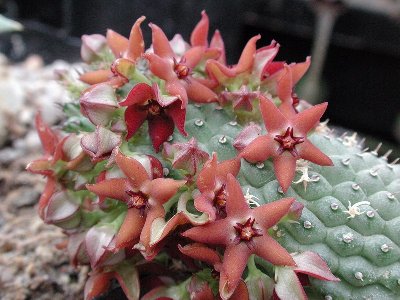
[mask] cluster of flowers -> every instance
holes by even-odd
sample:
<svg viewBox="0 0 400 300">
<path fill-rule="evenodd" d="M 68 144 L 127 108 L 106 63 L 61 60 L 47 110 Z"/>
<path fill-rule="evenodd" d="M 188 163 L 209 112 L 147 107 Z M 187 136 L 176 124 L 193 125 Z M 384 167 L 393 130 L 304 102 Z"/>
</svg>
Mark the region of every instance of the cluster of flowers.
<svg viewBox="0 0 400 300">
<path fill-rule="evenodd" d="M 292 197 L 261 205 L 243 191 L 236 177 L 240 171 L 242 158 L 254 164 L 272 158 L 277 180 L 285 192 L 295 176 L 296 160 L 303 159 L 322 165 L 331 165 L 332 161 L 307 139 L 308 132 L 315 128 L 327 107 L 326 103 L 312 106 L 297 97 L 292 89 L 309 67 L 310 59 L 302 63 L 292 64 L 274 60 L 280 47 L 276 42 L 259 49 L 255 48 L 260 35 L 249 39 L 237 64 L 230 66 L 226 63 L 224 43 L 218 30 L 208 43 L 209 19 L 204 11 L 201 19 L 192 32 L 189 44 L 178 34 L 170 41 L 157 25 L 151 23 L 152 45 L 146 51 L 140 26 L 146 17 L 140 17 L 133 26 L 128 39 L 109 29 L 106 36 L 97 34 L 82 36 L 81 58 L 88 64 L 79 79 L 88 85 L 79 97 L 79 104 L 66 104 L 65 110 L 70 122 L 69 130 L 50 129 L 37 114 L 37 129 L 46 155 L 28 165 L 28 171 L 47 176 L 47 184 L 39 202 L 39 214 L 44 221 L 62 227 L 69 238 L 65 244 L 73 264 L 90 264 L 92 270 L 85 289 L 85 299 L 91 299 L 107 291 L 113 278 L 117 279 L 129 299 L 166 299 L 170 298 L 211 299 L 267 299 L 274 296 L 282 299 L 307 298 L 298 275 L 302 273 L 326 280 L 336 280 L 323 260 L 315 253 L 290 254 L 269 235 L 269 229 L 279 222 L 293 221 L 300 217 L 303 206 Z M 247 124 L 234 142 L 238 155 L 231 160 L 218 161 L 216 153 L 208 153 L 199 146 L 195 136 L 189 138 L 185 128 L 186 111 L 189 105 L 207 105 L 212 102 L 218 103 L 218 107 L 239 113 L 244 111 L 264 121 L 265 129 L 254 123 Z M 254 255 L 274 265 L 275 280 L 255 266 Z M 187 141 L 172 143 L 169 138 L 176 128 Z M 165 168 L 167 162 L 171 163 L 171 169 Z M 165 267 L 176 269 L 172 272 Z"/>
</svg>

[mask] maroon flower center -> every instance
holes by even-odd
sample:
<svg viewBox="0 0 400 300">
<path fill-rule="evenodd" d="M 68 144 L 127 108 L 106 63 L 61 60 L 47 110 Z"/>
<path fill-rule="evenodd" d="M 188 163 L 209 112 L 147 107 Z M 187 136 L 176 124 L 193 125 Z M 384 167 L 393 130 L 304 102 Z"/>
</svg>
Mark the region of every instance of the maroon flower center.
<svg viewBox="0 0 400 300">
<path fill-rule="evenodd" d="M 185 58 L 181 59 L 180 63 L 179 61 L 178 63 L 174 57 L 174 71 L 179 79 L 186 79 L 190 74 L 191 70 L 185 63 Z"/>
<path fill-rule="evenodd" d="M 213 202 L 215 209 L 216 207 L 217 214 L 219 217 L 220 218 L 225 218 L 226 216 L 226 205 L 227 195 L 225 185 L 224 183 L 219 190 L 215 193 L 214 201 Z"/>
<path fill-rule="evenodd" d="M 135 192 L 131 190 L 126 191 L 126 192 L 130 197 L 130 198 L 127 203 L 129 209 L 130 208 L 135 208 L 141 211 L 142 215 L 143 214 L 148 205 L 148 196 L 142 192 L 141 191 Z"/>
<path fill-rule="evenodd" d="M 146 107 L 148 111 L 151 116 L 157 116 L 161 114 L 163 110 L 163 109 L 159 103 L 155 100 L 150 100 Z"/>
<path fill-rule="evenodd" d="M 296 145 L 304 142 L 304 137 L 295 137 L 293 134 L 293 129 L 292 127 L 288 127 L 284 135 L 276 135 L 274 139 L 274 140 L 280 143 L 280 147 L 278 149 L 278 154 L 280 154 L 284 152 L 285 151 L 289 151 L 295 158 L 299 155 L 295 147 Z"/>
<path fill-rule="evenodd" d="M 244 223 L 237 223 L 234 227 L 237 237 L 236 235 L 235 241 L 238 243 L 242 241 L 247 242 L 251 242 L 254 237 L 262 236 L 262 230 L 254 227 L 255 219 L 253 218 L 248 218 L 246 222 Z"/>
</svg>

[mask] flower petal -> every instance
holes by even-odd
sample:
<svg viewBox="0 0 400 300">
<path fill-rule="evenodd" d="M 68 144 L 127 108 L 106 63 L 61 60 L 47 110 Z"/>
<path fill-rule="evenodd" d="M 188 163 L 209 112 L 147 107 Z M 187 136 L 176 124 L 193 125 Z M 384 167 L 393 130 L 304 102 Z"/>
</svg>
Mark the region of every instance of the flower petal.
<svg viewBox="0 0 400 300">
<path fill-rule="evenodd" d="M 57 144 L 59 140 L 57 136 L 53 131 L 43 120 L 40 113 L 37 113 L 35 117 L 35 121 L 36 129 L 38 133 L 42 146 L 44 150 L 45 154 L 49 154 L 53 155 L 55 151 L 56 147 Z"/>
<path fill-rule="evenodd" d="M 336 281 L 340 281 L 340 279 L 336 277 L 332 274 L 330 269 L 326 262 L 316 253 L 310 251 L 306 251 L 302 253 L 293 254 L 293 258 L 296 263 L 297 267 L 293 271 L 303 273 L 321 280 Z"/>
<path fill-rule="evenodd" d="M 161 217 L 154 220 L 151 227 L 151 233 L 150 246 L 153 247 L 162 240 L 172 231 L 178 226 L 184 224 L 189 223 L 188 218 L 181 212 L 176 214 L 170 219 L 166 222 L 165 221 L 164 217 Z"/>
<path fill-rule="evenodd" d="M 136 104 L 142 104 L 148 100 L 149 100 L 155 97 L 153 90 L 151 86 L 145 83 L 138 83 L 131 89 L 124 101 L 123 101 L 118 104 L 121 106 L 130 106 Z"/>
<path fill-rule="evenodd" d="M 218 61 L 224 65 L 226 64 L 226 59 L 224 42 L 220 33 L 219 30 L 217 30 L 215 31 L 210 43 L 210 48 L 215 48 L 219 49 L 221 54 L 219 58 L 218 57 Z"/>
<path fill-rule="evenodd" d="M 286 151 L 283 153 L 275 157 L 273 162 L 274 164 L 275 176 L 276 174 L 277 179 L 283 190 L 285 193 L 290 186 L 295 175 L 296 163 L 296 158 L 294 158 L 291 154 Z"/>
<path fill-rule="evenodd" d="M 102 225 L 98 226 L 95 226 L 89 229 L 86 235 L 85 240 L 86 249 L 89 256 L 91 268 L 95 268 L 99 264 L 106 253 L 108 247 L 114 238 L 115 232 L 111 225 Z"/>
<path fill-rule="evenodd" d="M 85 284 L 84 291 L 84 299 L 86 300 L 90 300 L 95 298 L 106 292 L 109 288 L 111 284 L 111 280 L 113 277 L 113 272 L 108 272 L 106 273 L 99 273 L 91 274 Z"/>
<path fill-rule="evenodd" d="M 180 102 L 182 101 L 177 101 L 168 106 L 167 111 L 166 110 L 167 115 L 171 117 L 175 125 L 182 135 L 187 136 L 185 129 L 186 109 L 182 109 Z"/>
<path fill-rule="evenodd" d="M 107 126 L 111 120 L 112 116 L 114 112 L 118 107 L 118 105 L 114 89 L 109 84 L 105 83 L 101 83 L 93 86 L 84 91 L 83 95 L 79 99 L 83 115 L 87 116 L 92 123 L 96 125 L 100 125 Z"/>
<path fill-rule="evenodd" d="M 41 218 L 44 219 L 45 209 L 46 209 L 50 199 L 52 196 L 56 191 L 56 182 L 54 178 L 52 177 L 48 177 L 45 187 L 40 197 L 38 204 L 38 211 Z"/>
<path fill-rule="evenodd" d="M 285 198 L 279 200 L 262 205 L 253 209 L 252 211 L 258 224 L 259 224 L 264 228 L 270 228 L 274 225 L 278 223 L 282 217 L 289 213 L 291 206 L 295 200 L 294 198 Z"/>
<path fill-rule="evenodd" d="M 127 50 L 128 46 L 128 39 L 116 32 L 110 29 L 108 29 L 106 34 L 107 42 L 108 45 L 116 58 L 122 57 L 125 51 Z"/>
<path fill-rule="evenodd" d="M 325 112 L 329 103 L 325 102 L 324 103 L 318 104 L 299 113 L 292 119 L 292 122 L 293 126 L 296 130 L 298 132 L 303 135 L 306 135 L 308 131 L 315 127 Z"/>
<path fill-rule="evenodd" d="M 140 291 L 139 275 L 137 269 L 134 264 L 125 263 L 118 265 L 115 269 L 114 275 L 118 281 L 119 284 L 123 290 L 126 297 L 130 300 L 134 300 L 139 299 Z"/>
<path fill-rule="evenodd" d="M 165 214 L 165 211 L 162 205 L 156 204 L 157 205 L 152 205 L 147 212 L 145 224 L 143 225 L 143 229 L 140 236 L 140 242 L 145 248 L 145 253 L 149 253 L 151 252 L 150 245 L 152 233 L 152 224 L 156 219 L 160 218 L 164 218 Z"/>
<path fill-rule="evenodd" d="M 168 116 L 162 116 L 158 117 L 155 117 L 151 119 L 148 120 L 149 130 L 150 137 L 154 148 L 156 152 L 158 152 L 161 145 L 166 141 L 167 141 L 168 137 L 173 134 L 174 130 L 174 123 L 172 119 Z"/>
<path fill-rule="evenodd" d="M 169 43 L 169 41 L 162 29 L 156 25 L 152 23 L 149 24 L 149 25 L 152 31 L 152 43 L 154 51 L 155 54 L 163 58 L 168 58 L 173 59 L 171 58 L 175 57 L 174 53 Z"/>
<path fill-rule="evenodd" d="M 224 253 L 222 268 L 220 275 L 219 288 L 220 295 L 222 299 L 229 299 L 234 292 L 238 285 L 241 279 L 242 275 L 247 263 L 248 258 L 252 253 L 248 246 L 245 243 L 241 242 L 237 245 L 228 245 Z"/>
<path fill-rule="evenodd" d="M 226 178 L 227 174 L 231 174 L 235 177 L 236 177 L 240 170 L 241 162 L 240 164 L 240 159 L 236 158 L 232 159 L 223 161 L 218 164 L 217 165 L 216 172 L 216 176 L 219 177 Z"/>
<path fill-rule="evenodd" d="M 183 186 L 187 182 L 184 180 L 176 180 L 169 178 L 157 178 L 148 182 L 143 186 L 142 191 L 150 196 L 150 198 L 155 200 L 158 204 L 163 204 L 169 200 L 173 196 L 177 193 L 178 189 Z"/>
<path fill-rule="evenodd" d="M 227 182 L 226 189 L 227 193 L 226 210 L 228 216 L 237 216 L 245 214 L 246 211 L 250 210 L 248 205 L 244 197 L 243 192 L 239 183 L 236 179 L 232 174 L 227 174 Z"/>
<path fill-rule="evenodd" d="M 90 85 L 92 85 L 108 81 L 112 76 L 113 78 L 113 74 L 110 69 L 105 70 L 99 69 L 101 70 L 89 71 L 84 73 L 79 76 L 79 80 Z"/>
<path fill-rule="evenodd" d="M 249 293 L 248 288 L 246 284 L 243 280 L 240 280 L 240 281 L 234 292 L 231 297 L 230 300 L 249 300 Z"/>
<path fill-rule="evenodd" d="M 133 105 L 128 107 L 125 111 L 125 112 L 124 116 L 127 129 L 127 134 L 126 138 L 127 140 L 131 138 L 141 126 L 147 118 L 148 113 L 146 110 L 142 110 L 139 105 Z"/>
<path fill-rule="evenodd" d="M 254 243 L 255 251 L 254 253 L 258 256 L 268 261 L 274 265 L 296 266 L 296 264 L 292 257 L 285 248 L 280 245 L 276 240 L 269 236 L 266 231 L 263 236 L 257 237 L 253 239 Z"/>
<path fill-rule="evenodd" d="M 203 57 L 205 49 L 205 47 L 199 46 L 195 46 L 197 47 L 193 47 L 186 51 L 183 57 L 182 56 L 182 61 L 184 61 L 186 66 L 187 66 L 191 69 L 195 68 L 199 62 L 200 62 Z"/>
<path fill-rule="evenodd" d="M 142 55 L 144 51 L 144 46 L 145 48 L 142 32 L 140 27 L 141 23 L 145 20 L 145 16 L 141 16 L 141 17 L 137 19 L 132 28 L 130 34 L 129 41 L 127 46 L 127 50 L 126 57 L 127 58 L 133 61 L 134 61 Z"/>
<path fill-rule="evenodd" d="M 256 53 L 256 42 L 261 38 L 261 34 L 253 37 L 249 40 L 244 48 L 240 57 L 238 63 L 234 68 L 236 74 L 239 74 L 248 71 L 252 68 L 254 62 L 254 58 Z"/>
<path fill-rule="evenodd" d="M 230 68 L 220 62 L 219 61 L 210 59 L 206 63 L 206 69 L 211 78 L 215 78 L 219 83 L 223 83 L 227 81 L 230 78 L 232 78 L 236 76 L 235 70 L 232 68 Z"/>
<path fill-rule="evenodd" d="M 280 300 L 292 300 L 294 299 L 299 300 L 306 300 L 308 299 L 300 281 L 295 273 L 292 269 L 283 267 L 276 267 L 275 272 L 276 280 L 275 291 Z"/>
<path fill-rule="evenodd" d="M 87 184 L 86 187 L 88 190 L 96 194 L 101 197 L 105 198 L 106 197 L 118 200 L 125 202 L 129 200 L 129 196 L 125 192 L 130 189 L 129 183 L 127 179 L 114 178 L 112 179 L 104 180 L 94 184 Z"/>
<path fill-rule="evenodd" d="M 208 216 L 209 220 L 214 221 L 216 218 L 216 210 L 211 199 L 206 198 L 204 195 L 201 194 L 195 198 L 194 201 L 194 205 L 197 210 L 204 213 L 208 214 Z"/>
<path fill-rule="evenodd" d="M 279 50 L 280 45 L 273 40 L 270 45 L 257 50 L 255 55 L 253 69 L 253 73 L 255 77 L 261 80 L 266 68 L 275 57 L 277 54 Z"/>
<path fill-rule="evenodd" d="M 187 93 L 188 96 L 192 101 L 202 103 L 216 102 L 218 98 L 216 94 L 210 89 L 199 82 L 194 78 L 192 77 L 188 83 L 184 83 Z"/>
<path fill-rule="evenodd" d="M 166 89 L 169 94 L 174 96 L 178 96 L 180 99 L 182 103 L 181 104 L 181 109 L 186 108 L 188 101 L 188 95 L 186 89 L 187 89 L 176 76 L 174 74 L 174 78 L 166 82 Z"/>
<path fill-rule="evenodd" d="M 285 71 L 283 76 L 279 79 L 277 87 L 277 94 L 280 100 L 285 103 L 288 102 L 288 103 L 292 103 L 292 95 L 293 87 L 292 76 L 292 72 L 291 68 L 287 65 L 284 65 L 284 69 Z"/>
<path fill-rule="evenodd" d="M 196 260 L 198 260 L 203 261 L 212 266 L 213 266 L 220 263 L 221 259 L 218 253 L 214 250 L 202 244 L 198 243 L 191 243 L 193 244 L 188 244 L 184 246 L 178 245 L 179 250 L 184 254 Z"/>
<path fill-rule="evenodd" d="M 309 68 L 311 63 L 311 58 L 309 55 L 306 59 L 306 61 L 301 63 L 291 64 L 290 67 L 292 71 L 292 78 L 293 86 L 297 84 L 298 81 L 302 78 Z"/>
<path fill-rule="evenodd" d="M 169 59 L 162 58 L 159 56 L 153 53 L 145 53 L 144 52 L 143 57 L 149 61 L 149 67 L 151 72 L 156 76 L 164 80 L 168 81 L 172 80 L 177 79 L 177 77 L 172 67 L 172 61 L 169 61 Z"/>
<path fill-rule="evenodd" d="M 233 145 L 238 151 L 241 151 L 260 135 L 262 130 L 260 126 L 251 122 L 251 123 L 244 128 L 238 135 L 235 139 Z"/>
<path fill-rule="evenodd" d="M 189 229 L 182 233 L 182 236 L 189 238 L 197 242 L 208 244 L 227 245 L 230 241 L 231 233 L 234 234 L 234 227 L 224 219 L 222 219 L 203 225 L 194 227 Z"/>
<path fill-rule="evenodd" d="M 196 276 L 192 276 L 190 281 L 187 287 L 187 289 L 190 295 L 190 300 L 214 300 L 215 298 L 213 293 L 208 283 L 207 282 L 202 280 Z"/>
<path fill-rule="evenodd" d="M 252 163 L 262 162 L 274 155 L 276 148 L 275 142 L 270 135 L 262 135 L 253 140 L 240 154 L 240 157 L 243 158 Z"/>
<path fill-rule="evenodd" d="M 191 44 L 192 47 L 199 46 L 207 47 L 208 45 L 208 35 L 209 23 L 209 19 L 204 9 L 201 13 L 202 16 L 200 21 L 197 24 L 191 34 L 190 40 Z"/>
<path fill-rule="evenodd" d="M 286 130 L 287 126 L 288 128 L 289 123 L 287 119 L 279 110 L 272 101 L 261 95 L 260 96 L 260 108 L 264 122 L 266 128 L 268 132 L 272 134 L 276 132 L 280 132 L 282 130 Z"/>
<path fill-rule="evenodd" d="M 200 191 L 202 193 L 213 194 L 216 186 L 215 177 L 215 171 L 217 167 L 217 157 L 216 153 L 212 153 L 212 158 L 207 161 L 204 165 L 198 176 L 196 181 L 197 187 Z"/>
<path fill-rule="evenodd" d="M 120 152 L 118 152 L 115 158 L 117 164 L 122 171 L 128 178 L 129 182 L 131 183 L 133 187 L 139 189 L 146 182 L 150 179 L 150 177 L 147 172 L 144 166 L 137 160 L 131 157 L 125 155 Z"/>
<path fill-rule="evenodd" d="M 115 249 L 117 250 L 129 246 L 133 242 L 139 238 L 145 221 L 145 217 L 141 216 L 140 211 L 135 208 L 129 208 L 124 220 L 118 232 L 115 237 Z"/>
<path fill-rule="evenodd" d="M 324 166 L 332 166 L 333 164 L 332 160 L 330 158 L 314 145 L 307 139 L 298 147 L 299 156 L 304 159 L 312 162 L 319 165 Z"/>
</svg>

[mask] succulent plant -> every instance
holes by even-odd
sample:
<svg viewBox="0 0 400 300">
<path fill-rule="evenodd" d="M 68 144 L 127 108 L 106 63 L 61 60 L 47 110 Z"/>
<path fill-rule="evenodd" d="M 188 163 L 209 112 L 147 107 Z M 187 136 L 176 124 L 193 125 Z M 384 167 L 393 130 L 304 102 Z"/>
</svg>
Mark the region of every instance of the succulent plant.
<svg viewBox="0 0 400 300">
<path fill-rule="evenodd" d="M 132 27 L 129 39 L 111 30 L 105 35 L 85 35 L 82 39 L 82 57 L 85 62 L 80 78 L 86 85 L 71 103 L 64 105 L 65 120 L 60 128 L 50 128 L 43 122 L 39 113 L 36 118 L 37 129 L 44 148 L 44 156 L 28 165 L 28 171 L 47 176 L 47 183 L 38 205 L 40 215 L 45 222 L 64 228 L 67 237 L 66 249 L 74 265 L 89 264 L 92 270 L 85 287 L 85 299 L 92 299 L 106 292 L 115 278 L 129 299 L 319 299 L 399 299 L 400 293 L 400 203 L 396 196 L 400 188 L 400 168 L 395 161 L 389 164 L 387 155 L 378 158 L 378 149 L 371 152 L 362 149 L 356 135 L 337 137 L 321 119 L 328 103 L 312 106 L 294 94 L 294 87 L 308 69 L 311 59 L 291 64 L 274 60 L 280 46 L 275 42 L 257 49 L 258 36 L 251 38 L 245 46 L 237 64 L 230 66 L 226 63 L 223 39 L 217 30 L 208 42 L 209 19 L 204 11 L 187 44 L 179 34 L 170 41 L 157 25 L 151 23 L 152 45 L 146 49 L 140 28 L 146 17 L 140 17 Z M 71 92 L 80 87 L 70 87 Z"/>
</svg>

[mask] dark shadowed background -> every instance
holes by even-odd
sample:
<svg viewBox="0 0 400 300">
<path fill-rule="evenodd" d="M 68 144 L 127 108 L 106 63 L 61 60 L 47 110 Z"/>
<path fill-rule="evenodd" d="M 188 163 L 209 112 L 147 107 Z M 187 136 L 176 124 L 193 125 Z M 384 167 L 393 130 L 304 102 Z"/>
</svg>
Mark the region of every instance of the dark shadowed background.
<svg viewBox="0 0 400 300">
<path fill-rule="evenodd" d="M 322 26 L 318 21 L 316 7 L 323 2 L 329 2 L 335 15 L 332 32 L 329 38 L 329 48 L 324 53 L 326 57 L 319 82 L 318 101 L 329 100 L 327 116 L 337 125 L 359 131 L 363 134 L 372 135 L 385 144 L 396 146 L 396 131 L 399 136 L 400 126 L 396 127 L 400 114 L 400 3 L 396 0 L 346 0 L 340 1 L 324 0 L 255 0 L 203 1 L 155 0 L 151 1 L 125 0 L 36 0 L 0 0 L 0 13 L 19 21 L 25 26 L 24 32 L 0 35 L 0 51 L 15 61 L 21 61 L 31 53 L 39 53 L 47 63 L 57 59 L 62 59 L 72 62 L 79 60 L 80 38 L 81 34 L 104 33 L 108 27 L 127 36 L 134 21 L 141 15 L 147 15 L 147 21 L 159 24 L 170 38 L 179 31 L 188 40 L 191 31 L 200 18 L 200 11 L 205 8 L 210 18 L 211 35 L 215 29 L 220 29 L 226 44 L 228 63 L 236 62 L 242 48 L 250 37 L 258 33 L 262 33 L 262 40 L 258 43 L 260 47 L 269 43 L 273 38 L 282 45 L 278 58 L 289 62 L 302 61 L 312 52 L 312 45 L 316 40 L 315 31 Z M 150 46 L 150 29 L 143 26 L 147 46 Z M 302 96 L 302 82 L 297 89 Z"/>
</svg>

